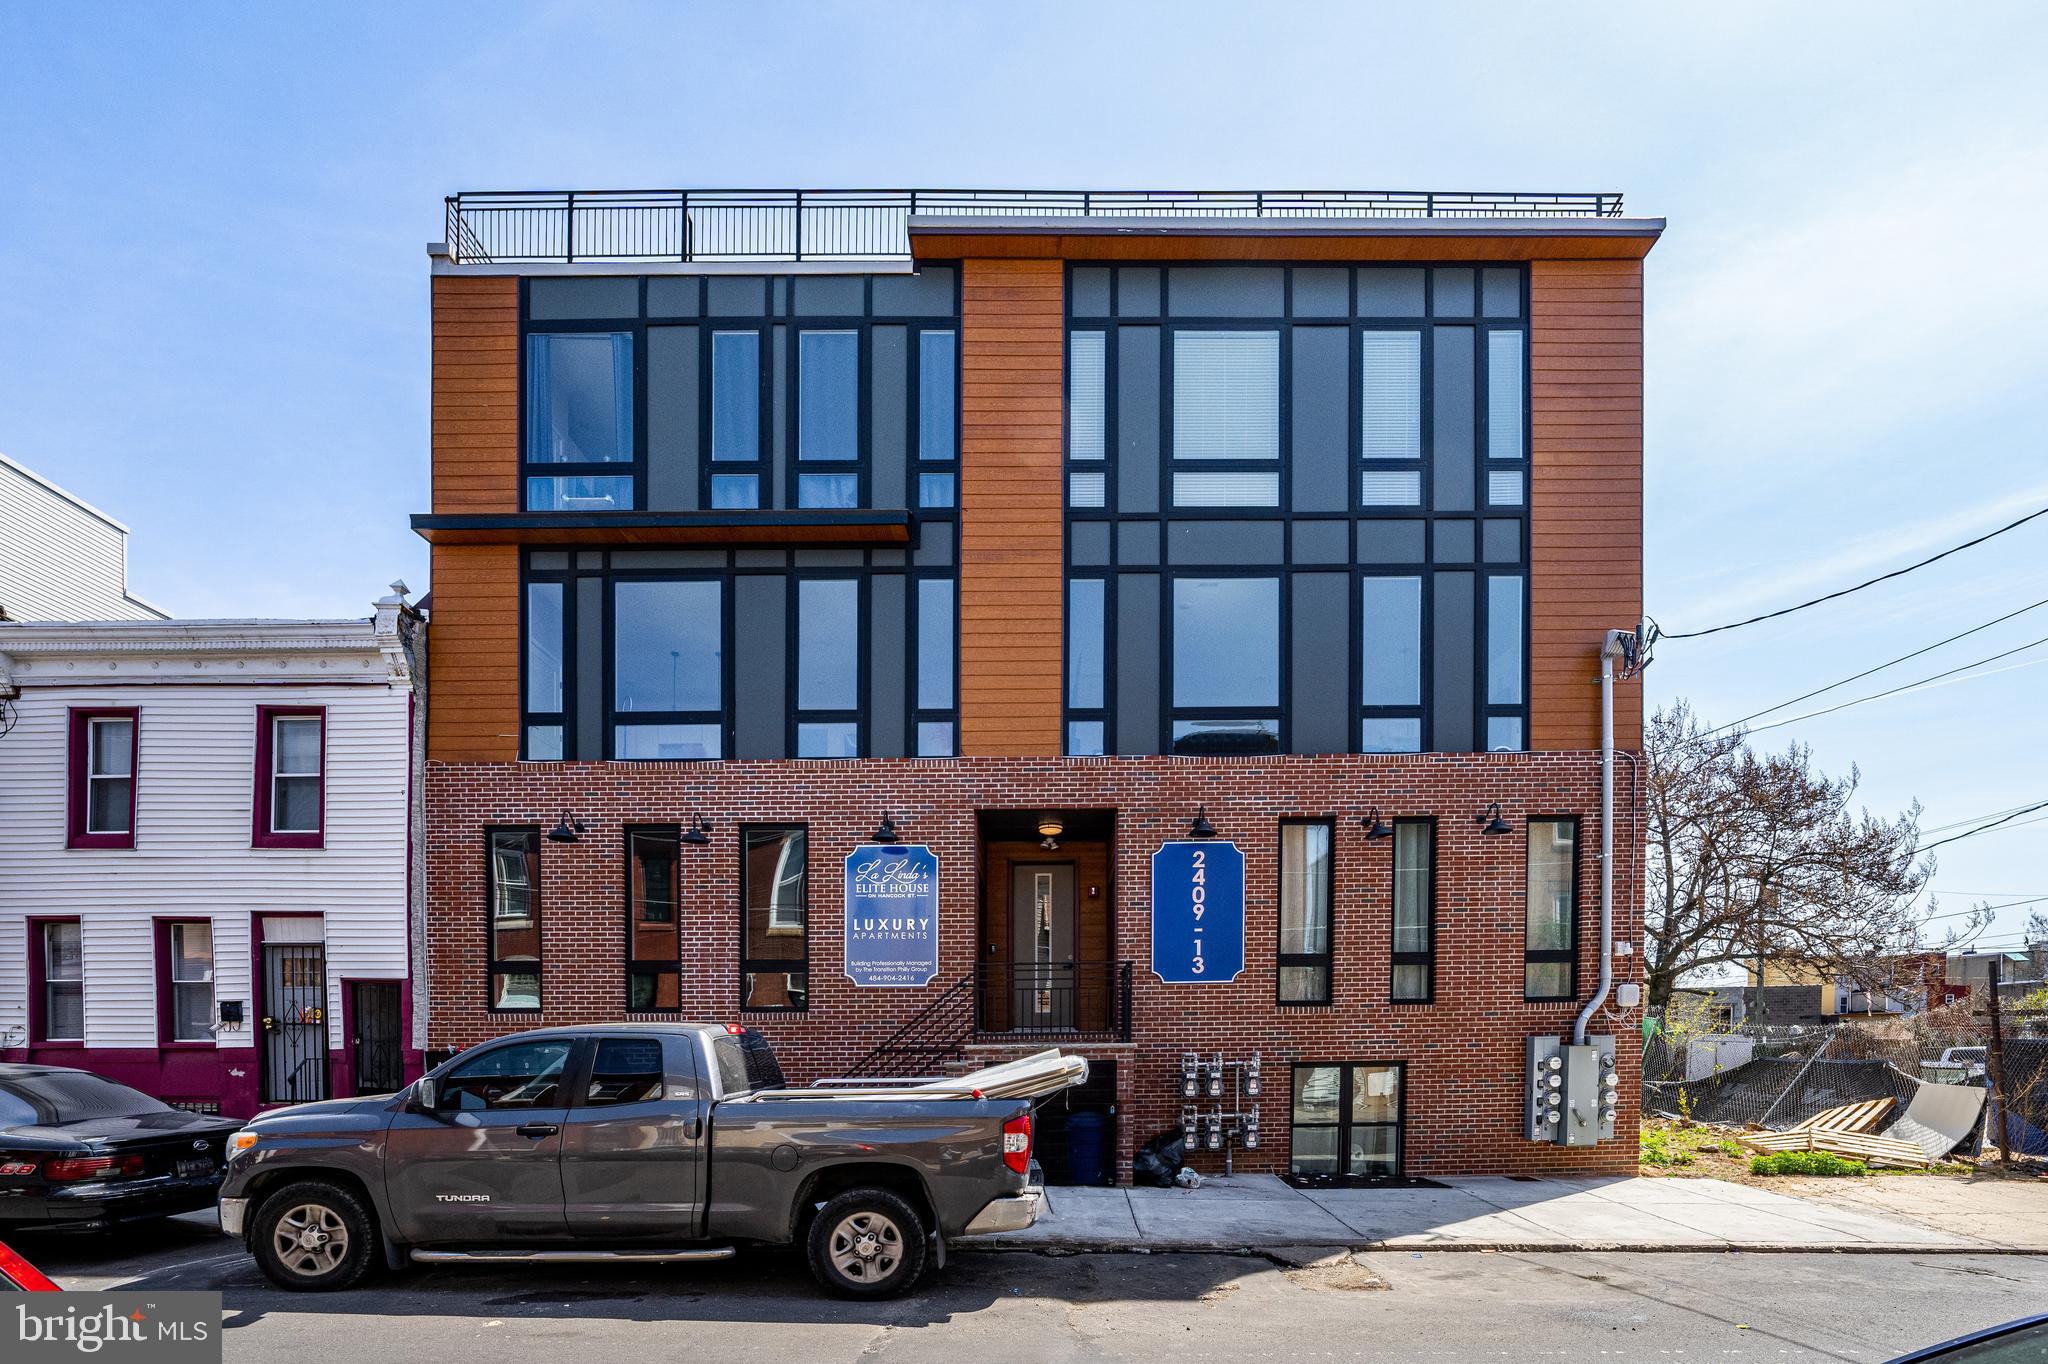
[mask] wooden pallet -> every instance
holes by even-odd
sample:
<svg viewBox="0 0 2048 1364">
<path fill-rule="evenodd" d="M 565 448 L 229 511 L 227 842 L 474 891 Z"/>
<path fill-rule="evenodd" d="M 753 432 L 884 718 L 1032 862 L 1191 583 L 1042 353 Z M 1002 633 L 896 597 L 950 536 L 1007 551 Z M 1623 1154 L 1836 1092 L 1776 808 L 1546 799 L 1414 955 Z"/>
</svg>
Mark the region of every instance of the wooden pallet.
<svg viewBox="0 0 2048 1364">
<path fill-rule="evenodd" d="M 1787 1131 L 1820 1131 L 1858 1133 L 1873 1133 L 1894 1105 L 1895 1100 L 1889 1096 L 1824 1110 L 1793 1127 Z"/>
<path fill-rule="evenodd" d="M 1751 1148 L 1766 1152 L 1799 1151 L 1823 1151 L 1849 1158 L 1904 1167 L 1924 1167 L 1930 1163 L 1924 1151 L 1915 1144 L 1861 1132 L 1842 1131 L 1818 1127 L 1803 1127 L 1780 1132 L 1761 1131 L 1745 1134 L 1739 1139 Z"/>
</svg>

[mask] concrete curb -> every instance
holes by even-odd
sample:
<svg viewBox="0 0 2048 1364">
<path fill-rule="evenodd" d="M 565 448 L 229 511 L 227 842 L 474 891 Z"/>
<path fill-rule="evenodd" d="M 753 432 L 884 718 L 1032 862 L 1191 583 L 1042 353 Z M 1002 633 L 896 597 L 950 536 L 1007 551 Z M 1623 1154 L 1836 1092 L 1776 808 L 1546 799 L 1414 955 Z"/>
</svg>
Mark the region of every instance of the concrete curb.
<svg viewBox="0 0 2048 1364">
<path fill-rule="evenodd" d="M 1089 1241 L 1064 1238 L 1027 1241 L 950 1240 L 947 1252 L 1097 1254 L 1224 1254 L 1267 1258 L 1294 1264 L 1287 1252 L 1299 1250 L 1362 1253 L 1466 1253 L 1489 1252 L 1535 1254 L 1612 1253 L 1888 1254 L 2048 1256 L 2048 1247 L 1869 1242 L 1818 1244 L 1708 1241 L 1684 1243 L 1602 1242 L 1551 1243 L 1479 1242 L 1450 1244 L 1346 1240 L 1306 1241 L 1266 1244 L 1224 1241 L 1179 1241 L 1144 1243 Z"/>
</svg>

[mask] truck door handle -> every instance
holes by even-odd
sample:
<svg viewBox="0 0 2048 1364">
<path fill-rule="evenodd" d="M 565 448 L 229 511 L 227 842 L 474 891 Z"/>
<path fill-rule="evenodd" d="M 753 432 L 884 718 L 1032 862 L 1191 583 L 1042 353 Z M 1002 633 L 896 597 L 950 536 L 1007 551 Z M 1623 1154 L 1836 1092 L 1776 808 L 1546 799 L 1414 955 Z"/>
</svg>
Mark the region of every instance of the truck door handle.
<svg viewBox="0 0 2048 1364">
<path fill-rule="evenodd" d="M 684 1122 L 684 1135 L 691 1140 L 696 1140 L 701 1136 L 703 1124 L 700 1119 L 693 1117 Z"/>
<path fill-rule="evenodd" d="M 519 1135 L 537 1139 L 554 1135 L 560 1130 L 557 1124 L 538 1122 L 530 1122 L 520 1125 L 515 1129 Z"/>
</svg>

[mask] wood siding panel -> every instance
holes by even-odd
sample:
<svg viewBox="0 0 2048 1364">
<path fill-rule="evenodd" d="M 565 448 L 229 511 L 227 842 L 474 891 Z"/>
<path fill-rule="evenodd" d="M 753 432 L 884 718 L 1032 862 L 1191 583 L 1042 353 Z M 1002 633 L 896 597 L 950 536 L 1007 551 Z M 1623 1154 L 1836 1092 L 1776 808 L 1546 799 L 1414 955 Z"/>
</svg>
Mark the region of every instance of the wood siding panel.
<svg viewBox="0 0 2048 1364">
<path fill-rule="evenodd" d="M 519 700 L 519 549 L 515 546 L 435 546 L 432 550 L 432 673 L 428 693 L 428 757 L 441 762 L 514 761 L 518 758 Z"/>
<path fill-rule="evenodd" d="M 968 260 L 962 263 L 962 415 L 960 605 L 960 750 L 963 755 L 1026 756 L 1058 754 L 1062 749 L 1063 451 L 1064 269 L 1059 260 Z"/>
<path fill-rule="evenodd" d="M 1096 260 L 1355 261 L 1392 260 L 1451 261 L 1575 260 L 1632 266 L 1650 251 L 1662 229 L 1647 227 L 1622 231 L 1581 235 L 1420 234 L 1415 236 L 1238 234 L 1186 235 L 1144 230 L 1125 232 L 1004 234 L 919 228 L 911 236 L 912 255 L 921 260 L 972 259 Z M 1611 274 L 1601 281 L 1602 288 L 1619 288 L 1621 280 Z"/>
<path fill-rule="evenodd" d="M 1642 612 L 1642 271 L 1640 261 L 1538 260 L 1531 267 L 1532 472 L 1531 485 L 1531 749 L 1590 749 L 1599 744 L 1598 653 L 1606 629 L 1633 627 Z M 1616 687 L 1616 739 L 1623 748 L 1640 749 L 1642 728 L 1641 684 L 1627 682 Z"/>
<path fill-rule="evenodd" d="M 442 276 L 432 280 L 432 509 L 437 513 L 515 512 L 519 509 L 518 408 L 518 279 L 511 277 Z"/>
</svg>

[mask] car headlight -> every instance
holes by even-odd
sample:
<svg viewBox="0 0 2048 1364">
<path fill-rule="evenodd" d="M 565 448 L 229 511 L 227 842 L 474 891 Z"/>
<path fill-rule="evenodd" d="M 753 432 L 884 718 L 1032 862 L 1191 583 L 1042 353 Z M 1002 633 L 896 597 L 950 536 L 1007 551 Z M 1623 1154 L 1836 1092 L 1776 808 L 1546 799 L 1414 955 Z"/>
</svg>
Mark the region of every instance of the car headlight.
<svg viewBox="0 0 2048 1364">
<path fill-rule="evenodd" d="M 242 1129 L 232 1134 L 227 1140 L 225 1154 L 230 1158 L 251 1148 L 259 1141 L 259 1133 L 250 1129 Z"/>
</svg>

